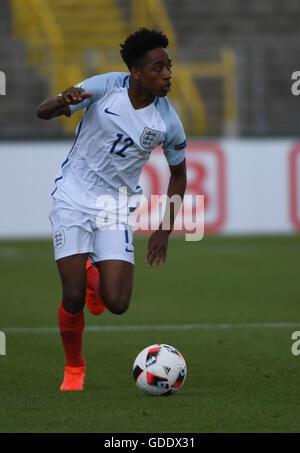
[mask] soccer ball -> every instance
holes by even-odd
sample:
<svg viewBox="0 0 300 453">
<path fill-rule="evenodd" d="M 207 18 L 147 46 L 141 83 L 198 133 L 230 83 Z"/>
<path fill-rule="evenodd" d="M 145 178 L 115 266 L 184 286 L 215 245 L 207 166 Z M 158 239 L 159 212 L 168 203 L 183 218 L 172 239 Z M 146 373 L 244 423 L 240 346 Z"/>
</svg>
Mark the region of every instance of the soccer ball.
<svg viewBox="0 0 300 453">
<path fill-rule="evenodd" d="M 172 346 L 164 344 L 155 344 L 145 348 L 139 353 L 134 362 L 133 369 L 133 376 L 137 386 L 139 388 L 146 393 L 157 396 L 161 395 L 172 394 L 178 391 L 184 384 L 187 374 L 187 368 L 186 363 L 181 353 Z"/>
</svg>

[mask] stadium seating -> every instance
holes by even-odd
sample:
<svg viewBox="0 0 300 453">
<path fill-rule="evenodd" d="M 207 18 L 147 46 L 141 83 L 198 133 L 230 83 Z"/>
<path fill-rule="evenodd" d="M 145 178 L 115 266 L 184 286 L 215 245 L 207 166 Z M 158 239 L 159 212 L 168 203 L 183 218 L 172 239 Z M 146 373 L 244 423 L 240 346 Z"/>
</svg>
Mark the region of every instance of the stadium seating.
<svg viewBox="0 0 300 453">
<path fill-rule="evenodd" d="M 290 94 L 292 72 L 300 69 L 297 65 L 297 50 L 294 44 L 299 37 L 298 27 L 300 12 L 296 0 L 288 0 L 284 3 L 268 0 L 257 1 L 246 4 L 233 1 L 212 0 L 208 2 L 172 0 L 160 0 L 164 8 L 156 9 L 152 6 L 160 3 L 134 0 L 50 0 L 2 0 L 0 18 L 1 68 L 7 75 L 7 96 L 1 98 L 1 105 L 5 111 L 0 120 L 1 135 L 5 138 L 61 137 L 73 135 L 78 116 L 70 120 L 65 118 L 45 124 L 34 118 L 35 107 L 47 96 L 53 95 L 66 87 L 94 74 L 111 70 L 127 70 L 119 59 L 118 46 L 128 32 L 140 25 L 153 26 L 167 32 L 173 45 L 170 50 L 175 57 L 174 84 L 170 97 L 183 120 L 186 130 L 189 135 L 293 135 L 298 133 L 299 117 L 298 99 Z M 42 2 L 49 7 L 39 8 Z M 28 8 L 28 2 L 36 7 Z M 144 5 L 144 10 L 140 11 L 140 5 Z"/>
</svg>

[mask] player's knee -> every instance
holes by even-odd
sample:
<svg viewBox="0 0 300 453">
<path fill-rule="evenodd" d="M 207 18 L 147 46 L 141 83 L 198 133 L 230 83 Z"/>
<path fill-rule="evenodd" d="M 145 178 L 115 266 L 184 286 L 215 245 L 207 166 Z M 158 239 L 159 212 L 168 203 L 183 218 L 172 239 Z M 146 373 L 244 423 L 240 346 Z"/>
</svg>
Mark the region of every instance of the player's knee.
<svg viewBox="0 0 300 453">
<path fill-rule="evenodd" d="M 76 313 L 80 311 L 84 306 L 85 302 L 85 289 L 78 288 L 74 287 L 70 288 L 68 288 L 64 289 L 63 294 L 63 304 L 66 309 L 67 307 L 67 311 L 71 313 Z"/>
<path fill-rule="evenodd" d="M 130 302 L 130 297 L 122 296 L 114 296 L 110 295 L 104 299 L 105 304 L 109 311 L 114 314 L 119 315 L 120 315 L 126 312 L 129 306 Z"/>
<path fill-rule="evenodd" d="M 128 307 L 120 306 L 113 306 L 115 307 L 110 307 L 109 310 L 111 313 L 118 315 L 121 315 L 125 313 L 127 311 Z"/>
</svg>

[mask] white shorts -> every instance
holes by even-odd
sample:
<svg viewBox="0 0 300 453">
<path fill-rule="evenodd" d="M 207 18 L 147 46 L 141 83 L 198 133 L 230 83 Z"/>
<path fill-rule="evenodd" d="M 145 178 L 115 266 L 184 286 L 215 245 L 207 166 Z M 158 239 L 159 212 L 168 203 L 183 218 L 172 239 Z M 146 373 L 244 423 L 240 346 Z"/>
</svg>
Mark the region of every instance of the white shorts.
<svg viewBox="0 0 300 453">
<path fill-rule="evenodd" d="M 134 249 L 133 230 L 127 225 L 122 225 L 117 229 L 113 230 L 105 229 L 98 229 L 96 225 L 96 219 L 92 214 L 84 213 L 62 205 L 58 202 L 54 201 L 52 210 L 49 216 L 52 228 L 54 245 L 55 260 L 76 254 L 83 254 L 88 253 L 93 263 L 105 260 L 120 260 L 127 261 L 134 264 Z"/>
</svg>

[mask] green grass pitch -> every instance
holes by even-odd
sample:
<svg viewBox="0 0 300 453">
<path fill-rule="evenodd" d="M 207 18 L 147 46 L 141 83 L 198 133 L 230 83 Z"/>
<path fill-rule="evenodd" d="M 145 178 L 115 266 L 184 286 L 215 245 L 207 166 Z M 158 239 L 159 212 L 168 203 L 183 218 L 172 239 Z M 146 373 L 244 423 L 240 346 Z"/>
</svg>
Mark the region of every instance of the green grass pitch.
<svg viewBox="0 0 300 453">
<path fill-rule="evenodd" d="M 0 432 L 24 432 L 179 433 L 300 432 L 300 356 L 291 355 L 292 332 L 300 329 L 300 276 L 299 272 L 300 236 L 232 238 L 207 236 L 200 243 L 186 242 L 181 238 L 170 238 L 167 263 L 164 268 L 148 269 L 144 261 L 147 239 L 136 239 L 136 261 L 134 291 L 129 312 L 119 317 L 106 312 L 101 317 L 94 317 L 85 309 L 86 326 L 116 326 L 116 330 L 87 330 L 84 335 L 83 351 L 87 364 L 86 386 L 83 392 L 60 392 L 59 387 L 63 379 L 64 357 L 59 335 L 56 330 L 29 330 L 50 327 L 57 328 L 57 309 L 62 294 L 50 241 L 0 241 L 1 302 L 0 307 L 0 329 L 6 333 L 6 355 L 0 356 Z M 164 398 L 145 395 L 135 385 L 132 375 L 133 362 L 140 349 L 157 342 L 171 344 L 181 351 L 187 361 L 188 373 L 185 385 L 176 395 Z M 171 329 L 120 330 L 128 326 L 158 326 L 169 325 Z M 182 329 L 173 326 L 195 325 L 199 327 Z"/>
</svg>

